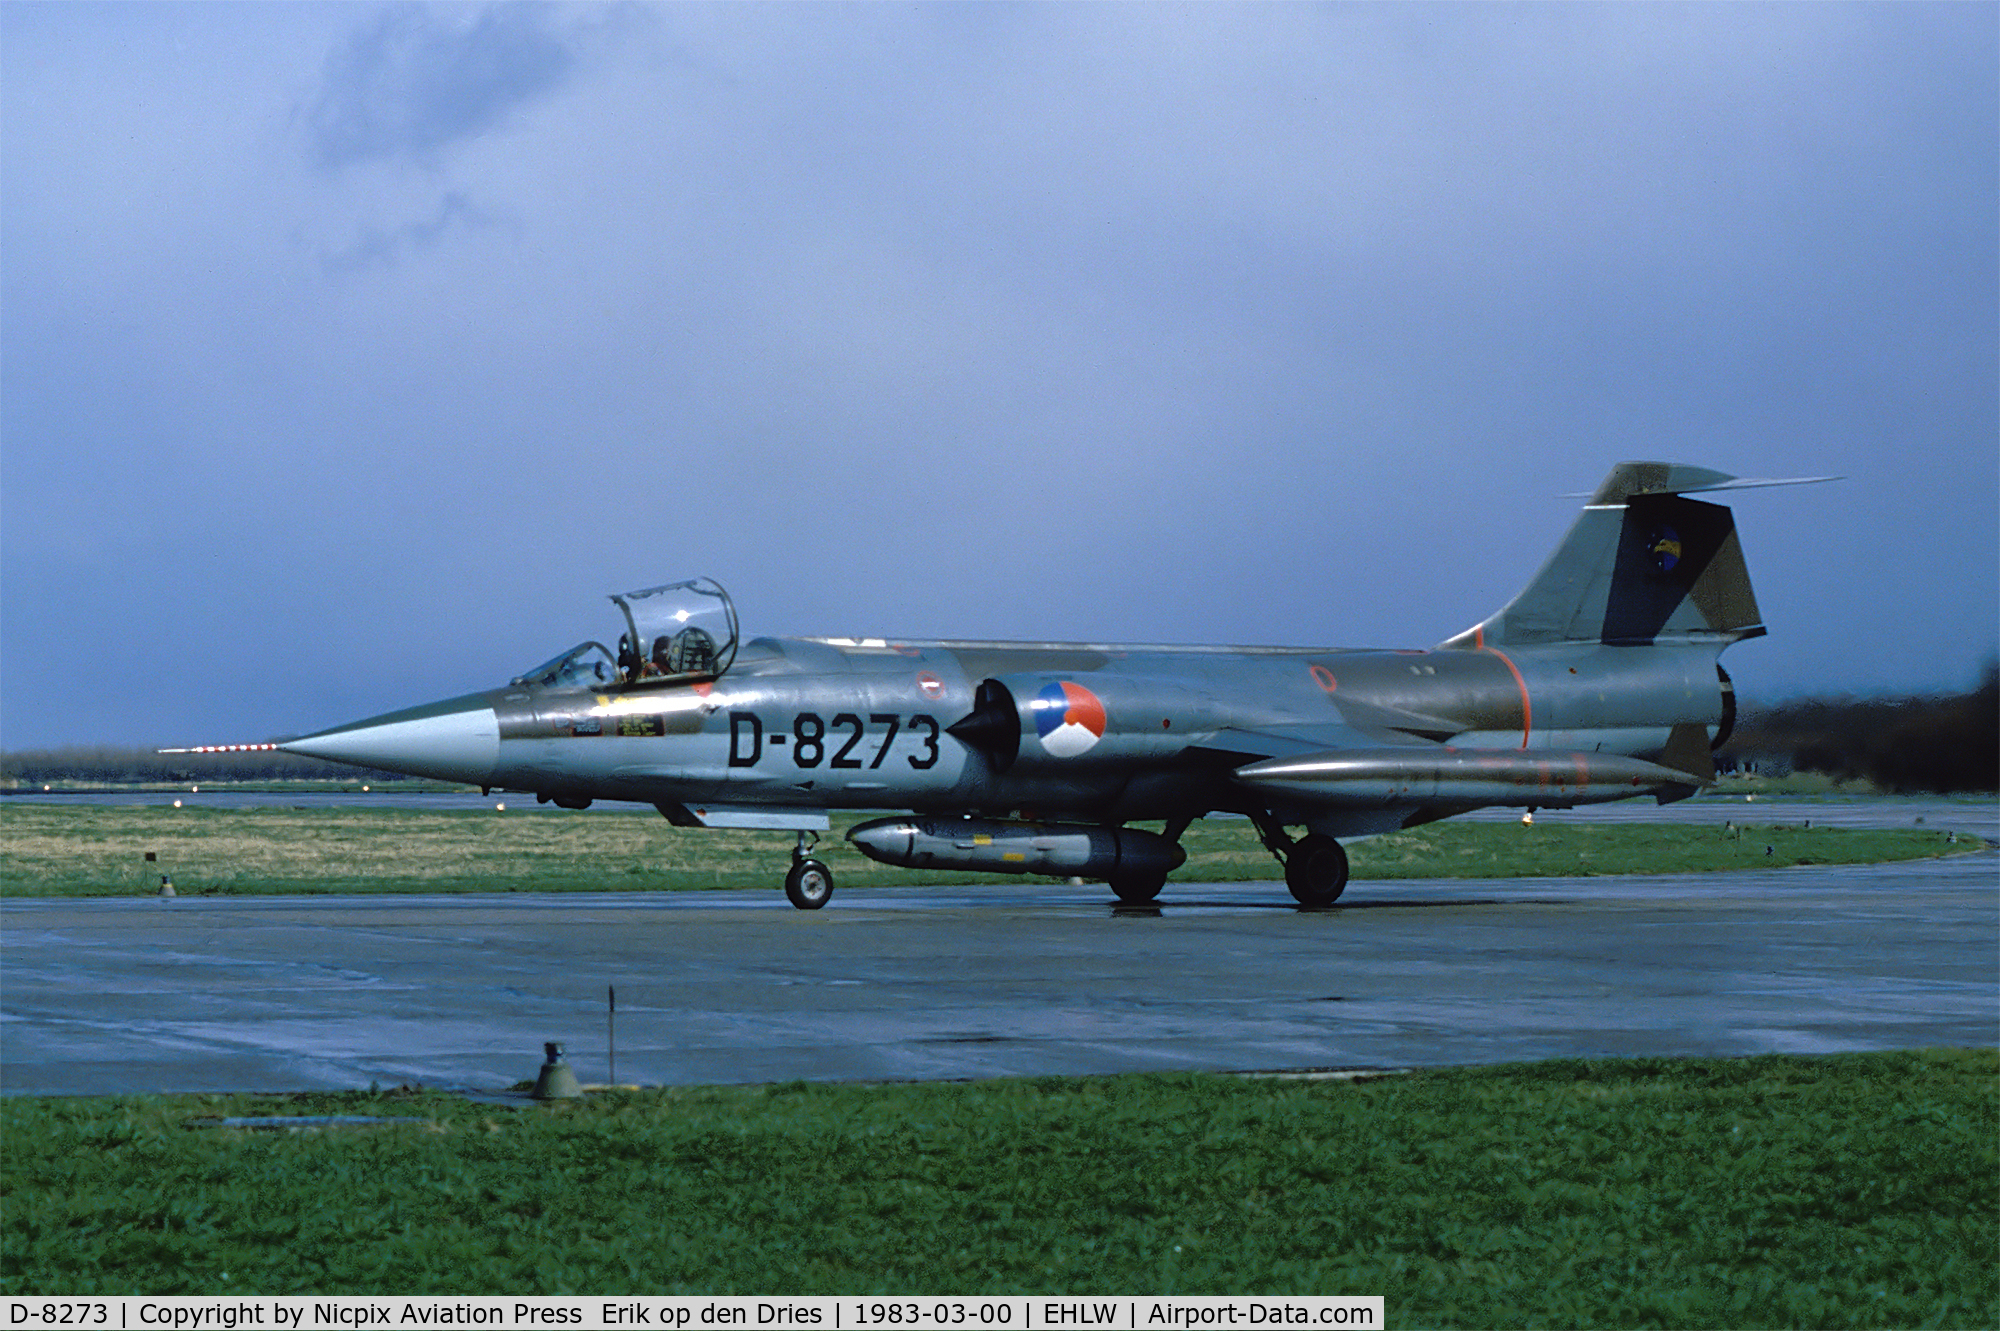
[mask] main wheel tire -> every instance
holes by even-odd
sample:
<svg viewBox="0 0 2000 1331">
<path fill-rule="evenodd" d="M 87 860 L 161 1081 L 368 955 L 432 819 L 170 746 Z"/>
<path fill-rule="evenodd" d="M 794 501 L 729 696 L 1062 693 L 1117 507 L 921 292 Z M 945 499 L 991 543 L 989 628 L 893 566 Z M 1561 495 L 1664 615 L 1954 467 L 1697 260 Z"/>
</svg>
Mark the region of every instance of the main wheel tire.
<svg viewBox="0 0 2000 1331">
<path fill-rule="evenodd" d="M 824 906 L 831 897 L 834 887 L 833 876 L 825 864 L 812 858 L 796 862 L 786 876 L 784 884 L 785 893 L 792 904 L 800 910 L 815 910 Z"/>
<path fill-rule="evenodd" d="M 1330 837 L 1314 833 L 1305 837 L 1295 844 L 1288 856 L 1285 873 L 1288 889 L 1299 904 L 1310 907 L 1329 906 L 1339 898 L 1348 880 L 1349 866 L 1347 854 L 1338 841 Z"/>
<path fill-rule="evenodd" d="M 1109 886 L 1120 902 L 1133 905 L 1147 904 L 1157 898 L 1166 881 L 1165 873 L 1115 875 L 1109 879 Z"/>
</svg>

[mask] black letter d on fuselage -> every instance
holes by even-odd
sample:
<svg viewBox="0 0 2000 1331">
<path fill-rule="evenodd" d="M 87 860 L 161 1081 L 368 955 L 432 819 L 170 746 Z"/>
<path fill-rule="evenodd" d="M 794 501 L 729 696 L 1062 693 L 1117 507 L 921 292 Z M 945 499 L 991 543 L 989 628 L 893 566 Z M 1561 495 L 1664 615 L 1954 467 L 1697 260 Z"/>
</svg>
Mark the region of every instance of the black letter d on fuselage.
<svg viewBox="0 0 2000 1331">
<path fill-rule="evenodd" d="M 746 712 L 730 712 L 730 742 L 729 767 L 742 767 L 755 765 L 759 759 L 763 740 L 761 722 L 755 714 Z M 748 733 L 748 754 L 743 751 L 744 731 L 747 725 Z"/>
</svg>

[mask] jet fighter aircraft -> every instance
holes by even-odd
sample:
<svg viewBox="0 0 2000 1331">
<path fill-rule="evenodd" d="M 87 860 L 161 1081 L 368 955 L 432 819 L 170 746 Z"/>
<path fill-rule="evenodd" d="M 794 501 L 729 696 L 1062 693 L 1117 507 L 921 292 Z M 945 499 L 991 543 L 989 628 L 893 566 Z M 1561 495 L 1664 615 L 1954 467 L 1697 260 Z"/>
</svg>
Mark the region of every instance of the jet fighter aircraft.
<svg viewBox="0 0 2000 1331">
<path fill-rule="evenodd" d="M 1539 574 L 1498 613 L 1425 651 L 821 638 L 739 640 L 736 611 L 721 585 L 703 578 L 613 596 L 621 629 L 615 649 L 590 640 L 492 690 L 371 718 L 277 744 L 288 752 L 513 792 L 581 810 L 597 799 L 651 803 L 675 826 L 795 830 L 800 835 L 783 887 L 798 909 L 820 909 L 835 889 L 832 874 L 811 852 L 832 810 L 878 811 L 847 834 L 865 855 L 892 865 L 1101 879 L 1122 902 L 1149 902 L 1186 858 L 1178 840 L 1193 820 L 1220 811 L 1249 817 L 1301 905 L 1325 906 L 1340 896 L 1349 874 L 1343 840 L 1406 828 L 1481 807 L 1563 808 L 1648 794 L 1667 804 L 1713 782 L 1711 752 L 1729 736 L 1736 705 L 1720 651 L 1764 631 L 1729 508 L 1685 496 L 1768 484 L 1682 464 L 1630 462 L 1615 466 Z"/>
</svg>

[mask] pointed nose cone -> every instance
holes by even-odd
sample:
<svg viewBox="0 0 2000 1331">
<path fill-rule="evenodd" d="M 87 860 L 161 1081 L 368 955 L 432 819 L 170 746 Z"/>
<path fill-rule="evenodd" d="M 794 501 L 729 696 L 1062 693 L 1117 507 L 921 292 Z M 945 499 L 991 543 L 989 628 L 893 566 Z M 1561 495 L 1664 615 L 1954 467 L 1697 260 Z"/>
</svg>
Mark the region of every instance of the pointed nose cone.
<svg viewBox="0 0 2000 1331">
<path fill-rule="evenodd" d="M 359 721 L 283 743 L 278 747 L 290 753 L 441 780 L 483 785 L 492 781 L 498 757 L 499 732 L 496 714 L 484 695 L 469 695 Z"/>
</svg>

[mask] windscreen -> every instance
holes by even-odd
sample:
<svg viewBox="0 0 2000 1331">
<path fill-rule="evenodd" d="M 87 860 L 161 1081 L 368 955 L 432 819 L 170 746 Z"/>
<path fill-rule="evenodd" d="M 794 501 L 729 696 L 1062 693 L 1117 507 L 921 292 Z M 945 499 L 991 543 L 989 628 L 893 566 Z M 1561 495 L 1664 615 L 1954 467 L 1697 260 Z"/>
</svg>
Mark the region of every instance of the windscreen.
<svg viewBox="0 0 2000 1331">
<path fill-rule="evenodd" d="M 616 682 L 618 677 L 610 650 L 597 642 L 590 640 L 514 679 L 513 684 L 553 690 L 606 688 Z"/>
</svg>

